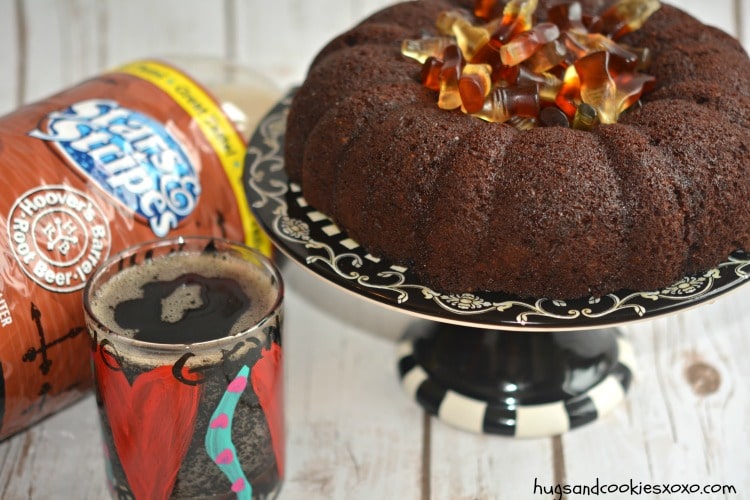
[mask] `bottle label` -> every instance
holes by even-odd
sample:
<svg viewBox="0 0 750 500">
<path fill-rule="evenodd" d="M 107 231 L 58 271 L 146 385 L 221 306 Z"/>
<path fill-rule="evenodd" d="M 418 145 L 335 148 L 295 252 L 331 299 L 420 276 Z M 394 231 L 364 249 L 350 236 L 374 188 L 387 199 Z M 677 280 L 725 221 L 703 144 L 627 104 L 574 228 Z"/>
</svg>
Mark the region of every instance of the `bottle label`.
<svg viewBox="0 0 750 500">
<path fill-rule="evenodd" d="M 64 185 L 38 187 L 22 194 L 11 209 L 8 219 L 9 239 L 11 249 L 20 267 L 29 279 L 50 292 L 65 293 L 82 289 L 90 274 L 109 256 L 111 241 L 109 224 L 101 208 L 84 193 Z"/>
<path fill-rule="evenodd" d="M 246 203 L 246 195 L 243 182 L 243 168 L 246 146 L 241 137 L 215 99 L 200 86 L 183 73 L 165 64 L 155 61 L 141 61 L 121 67 L 117 71 L 130 74 L 149 82 L 165 92 L 189 114 L 206 138 L 218 157 L 230 183 L 238 205 L 247 244 L 262 251 L 265 255 L 271 255 L 271 243 L 259 228 Z"/>
<path fill-rule="evenodd" d="M 155 236 L 164 237 L 196 208 L 201 189 L 200 180 L 184 146 L 162 124 L 140 112 L 121 106 L 116 100 L 88 99 L 50 113 L 37 129 L 32 130 L 29 135 L 53 144 L 68 164 L 78 169 L 117 201 L 147 221 Z"/>
</svg>

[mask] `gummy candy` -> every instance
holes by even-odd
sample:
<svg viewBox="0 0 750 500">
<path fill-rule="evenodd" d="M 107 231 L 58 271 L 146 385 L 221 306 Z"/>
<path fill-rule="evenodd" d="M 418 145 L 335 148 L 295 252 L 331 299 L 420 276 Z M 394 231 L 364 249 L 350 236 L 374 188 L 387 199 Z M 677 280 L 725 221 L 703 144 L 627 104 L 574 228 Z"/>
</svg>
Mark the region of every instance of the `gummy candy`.
<svg viewBox="0 0 750 500">
<path fill-rule="evenodd" d="M 620 0 L 604 12 L 594 24 L 592 29 L 609 36 L 615 40 L 627 34 L 640 28 L 645 22 L 660 6 L 659 0 Z"/>
<path fill-rule="evenodd" d="M 559 27 L 560 31 L 576 31 L 586 33 L 587 29 L 583 22 L 582 6 L 578 1 L 567 3 L 561 3 L 554 5 L 548 9 L 548 19 Z"/>
<path fill-rule="evenodd" d="M 475 0 L 473 13 L 458 8 L 441 13 L 436 23 L 439 35 L 403 41 L 401 54 L 422 63 L 420 78 L 423 85 L 438 92 L 438 106 L 444 109 L 458 109 L 488 121 L 506 123 L 522 130 L 540 126 L 563 126 L 586 130 L 598 123 L 614 123 L 622 113 L 640 102 L 641 95 L 654 87 L 655 78 L 640 72 L 648 69 L 652 56 L 648 48 L 633 47 L 618 43 L 614 39 L 640 27 L 659 6 L 659 0 L 609 0 L 602 2 L 612 6 L 598 16 L 585 13 L 578 0 L 556 0 L 546 13 L 547 22 L 532 24 L 539 0 Z"/>
<path fill-rule="evenodd" d="M 538 0 L 509 0 L 503 10 L 503 14 L 498 24 L 493 31 L 490 41 L 498 50 L 502 45 L 515 36 L 520 33 L 531 29 L 533 25 L 532 20 L 532 16 L 538 5 Z"/>
<path fill-rule="evenodd" d="M 495 49 L 489 44 L 486 44 L 469 62 L 477 64 L 488 64 L 492 69 L 492 82 L 497 83 L 502 82 L 512 84 L 516 81 L 519 71 L 520 66 L 507 66 L 502 62 L 499 51 Z"/>
<path fill-rule="evenodd" d="M 605 123 L 615 123 L 618 115 L 617 89 L 614 79 L 609 71 L 610 52 L 600 51 L 591 54 L 576 61 L 575 66 L 581 82 L 580 88 L 581 100 L 595 108 L 600 122 Z"/>
<path fill-rule="evenodd" d="M 596 124 L 598 120 L 598 115 L 596 109 L 592 106 L 586 103 L 582 103 L 577 108 L 574 117 L 573 124 L 573 128 L 579 130 L 591 130 Z"/>
<path fill-rule="evenodd" d="M 599 33 L 580 33 L 573 31 L 568 31 L 563 38 L 566 46 L 578 59 L 582 58 L 594 52 L 605 51 L 616 54 L 635 67 L 639 58 L 639 54 L 615 42 L 611 39 Z"/>
<path fill-rule="evenodd" d="M 556 40 L 560 35 L 559 29 L 555 24 L 549 23 L 542 23 L 529 30 L 521 33 L 502 46 L 500 50 L 502 63 L 509 66 L 517 65 L 529 58 L 543 45 Z"/>
<path fill-rule="evenodd" d="M 539 98 L 535 85 L 518 85 L 511 87 L 499 87 L 494 89 L 490 94 L 482 110 L 476 113 L 475 116 L 491 122 L 507 122 L 511 117 L 520 116 L 533 118 L 537 116 L 540 110 Z"/>
<path fill-rule="evenodd" d="M 467 59 L 472 59 L 480 49 L 488 43 L 490 36 L 489 31 L 484 28 L 472 26 L 468 21 L 463 20 L 459 20 L 453 24 L 453 32 L 456 38 L 458 44 L 464 55 Z"/>
<path fill-rule="evenodd" d="M 535 72 L 545 72 L 561 64 L 566 60 L 567 50 L 563 42 L 558 39 L 543 45 L 530 57 L 525 62 L 525 66 Z"/>
<path fill-rule="evenodd" d="M 655 77 L 639 73 L 625 73 L 615 77 L 617 92 L 617 109 L 618 115 L 639 101 L 642 94 L 651 90 L 655 83 Z"/>
<path fill-rule="evenodd" d="M 420 78 L 421 78 L 421 83 L 426 87 L 433 90 L 439 90 L 440 86 L 440 74 L 442 70 L 443 62 L 439 59 L 433 56 L 427 58 L 422 67 Z"/>
<path fill-rule="evenodd" d="M 457 80 L 463 68 L 466 63 L 460 50 L 456 45 L 450 45 L 445 50 L 443 56 L 443 63 L 440 74 L 440 79 L 453 79 Z"/>
<path fill-rule="evenodd" d="M 514 127 L 519 130 L 524 131 L 532 129 L 536 127 L 538 122 L 536 118 L 531 117 L 513 116 L 506 122 L 510 125 Z"/>
<path fill-rule="evenodd" d="M 593 106 L 596 110 L 601 123 L 615 123 L 622 112 L 639 99 L 644 90 L 648 90 L 655 80 L 652 76 L 631 72 L 622 72 L 617 70 L 625 66 L 617 55 L 606 52 L 597 52 L 576 61 L 575 66 L 581 82 L 581 100 Z"/>
<path fill-rule="evenodd" d="M 636 55 L 637 59 L 634 70 L 639 71 L 643 71 L 647 70 L 651 65 L 653 59 L 653 55 L 651 51 L 648 47 L 637 47 L 627 46 L 623 44 L 619 45 L 629 52 Z"/>
<path fill-rule="evenodd" d="M 489 93 L 492 87 L 491 74 L 492 69 L 489 65 L 483 64 L 467 64 L 464 68 L 458 82 L 459 92 L 461 98 L 461 102 L 465 112 L 472 113 L 480 111 L 484 105 L 485 98 Z"/>
<path fill-rule="evenodd" d="M 525 67 L 521 67 L 517 81 L 520 84 L 536 84 L 540 98 L 541 100 L 554 102 L 557 95 L 563 85 L 563 81 L 556 76 L 550 73 L 537 73 L 530 71 Z"/>
<path fill-rule="evenodd" d="M 476 0 L 474 8 L 474 15 L 478 18 L 487 21 L 499 16 L 503 10 L 500 7 L 498 0 Z"/>
<path fill-rule="evenodd" d="M 440 83 L 438 102 L 439 108 L 449 110 L 455 109 L 461 107 L 461 99 L 458 86 L 458 79 L 443 79 Z"/>
<path fill-rule="evenodd" d="M 450 10 L 441 12 L 437 20 L 435 25 L 439 33 L 443 35 L 450 36 L 454 35 L 453 28 L 454 24 L 461 21 L 472 22 L 471 21 L 466 12 L 456 9 Z"/>
<path fill-rule="evenodd" d="M 565 113 L 556 106 L 548 106 L 541 110 L 540 115 L 540 120 L 543 125 L 548 126 L 555 126 L 570 127 L 569 120 Z"/>
<path fill-rule="evenodd" d="M 461 100 L 458 85 L 458 80 L 465 63 L 460 49 L 455 45 L 451 45 L 446 48 L 444 52 L 444 60 L 440 72 L 439 81 L 440 81 L 438 105 L 441 109 L 455 109 L 461 106 Z"/>
<path fill-rule="evenodd" d="M 567 68 L 563 78 L 563 83 L 559 91 L 555 101 L 556 105 L 572 120 L 576 112 L 577 106 L 580 101 L 580 92 L 581 82 L 575 66 L 572 65 Z"/>
<path fill-rule="evenodd" d="M 439 32 L 444 35 L 453 35 L 465 58 L 469 60 L 489 41 L 490 35 L 489 31 L 485 28 L 473 25 L 465 12 L 458 10 L 449 10 L 441 13 L 436 24 Z"/>
<path fill-rule="evenodd" d="M 436 37 L 429 37 L 418 39 L 407 39 L 402 42 L 401 48 L 401 52 L 404 56 L 409 57 L 423 63 L 430 57 L 440 58 L 445 50 L 448 46 L 457 43 L 451 37 L 445 36 L 438 36 Z"/>
</svg>

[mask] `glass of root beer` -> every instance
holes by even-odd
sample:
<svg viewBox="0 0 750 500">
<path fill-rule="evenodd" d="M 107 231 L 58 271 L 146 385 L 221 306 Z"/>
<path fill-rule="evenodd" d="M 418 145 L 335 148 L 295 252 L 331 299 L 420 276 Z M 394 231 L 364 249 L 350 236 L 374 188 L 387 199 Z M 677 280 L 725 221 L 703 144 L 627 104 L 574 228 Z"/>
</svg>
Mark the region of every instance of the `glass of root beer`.
<svg viewBox="0 0 750 500">
<path fill-rule="evenodd" d="M 281 334 L 284 284 L 276 266 L 261 254 L 239 243 L 209 237 L 180 237 L 136 245 L 107 260 L 92 276 L 85 287 L 83 300 L 87 326 L 91 337 L 91 351 L 97 404 L 102 428 L 106 470 L 112 497 L 125 499 L 212 498 L 273 498 L 278 494 L 283 476 L 284 434 Z"/>
</svg>

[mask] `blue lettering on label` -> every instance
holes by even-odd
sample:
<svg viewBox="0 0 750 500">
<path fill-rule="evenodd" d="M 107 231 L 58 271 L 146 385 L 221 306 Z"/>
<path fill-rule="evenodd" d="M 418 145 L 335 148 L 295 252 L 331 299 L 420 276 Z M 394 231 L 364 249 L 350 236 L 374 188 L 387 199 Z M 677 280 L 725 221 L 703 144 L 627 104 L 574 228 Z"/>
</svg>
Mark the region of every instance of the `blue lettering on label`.
<svg viewBox="0 0 750 500">
<path fill-rule="evenodd" d="M 155 235 L 164 237 L 195 209 L 201 190 L 199 176 L 180 142 L 159 122 L 139 112 L 122 107 L 115 100 L 91 99 L 73 104 L 64 110 L 51 112 L 39 128 L 29 132 L 29 136 L 53 143 L 72 165 L 81 170 L 107 192 L 134 212 L 146 219 Z"/>
</svg>

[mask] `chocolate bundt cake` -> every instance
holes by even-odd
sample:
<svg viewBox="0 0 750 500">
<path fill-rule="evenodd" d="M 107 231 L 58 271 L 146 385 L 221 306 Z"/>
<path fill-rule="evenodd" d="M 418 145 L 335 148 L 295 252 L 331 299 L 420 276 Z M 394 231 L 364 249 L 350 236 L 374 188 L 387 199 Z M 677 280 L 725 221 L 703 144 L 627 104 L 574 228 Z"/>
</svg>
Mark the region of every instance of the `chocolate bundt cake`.
<svg viewBox="0 0 750 500">
<path fill-rule="evenodd" d="M 411 267 L 426 285 L 444 292 L 501 291 L 525 297 L 572 298 L 624 289 L 647 290 L 662 288 L 689 274 L 709 269 L 726 259 L 733 250 L 750 248 L 750 60 L 737 40 L 669 5 L 661 5 L 638 29 L 617 37 L 617 44 L 651 53 L 642 92 L 616 120 L 585 127 L 572 126 L 576 117 L 558 110 L 552 126 L 528 126 L 529 120 L 505 123 L 482 120 L 463 109 L 440 109 L 439 92 L 425 83 L 424 64 L 402 54 L 402 42 L 437 35 L 436 23 L 442 14 L 460 9 L 474 17 L 474 1 L 426 0 L 396 4 L 373 15 L 327 44 L 314 60 L 289 109 L 284 162 L 289 178 L 300 185 L 308 204 L 325 213 L 371 253 Z M 593 24 L 614 3 L 610 0 L 581 0 L 584 23 Z M 548 8 L 561 2 L 540 0 L 534 15 L 538 23 L 546 21 Z M 539 118 L 531 118 L 531 125 L 541 125 Z"/>
</svg>

